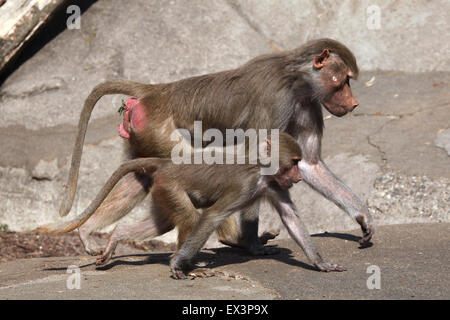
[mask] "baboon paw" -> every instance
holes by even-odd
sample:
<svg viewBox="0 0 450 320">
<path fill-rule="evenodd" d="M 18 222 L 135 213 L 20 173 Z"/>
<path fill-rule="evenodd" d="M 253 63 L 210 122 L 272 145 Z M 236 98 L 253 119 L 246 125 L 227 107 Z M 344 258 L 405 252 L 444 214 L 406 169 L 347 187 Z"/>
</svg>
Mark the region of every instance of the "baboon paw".
<svg viewBox="0 0 450 320">
<path fill-rule="evenodd" d="M 216 276 L 216 272 L 209 269 L 201 268 L 197 268 L 188 273 L 189 277 L 191 277 L 191 279 L 200 278 L 207 278 Z"/>
<path fill-rule="evenodd" d="M 90 237 L 90 233 L 83 230 L 78 230 L 78 235 L 80 239 L 84 249 L 86 253 L 92 256 L 98 256 L 103 255 L 104 249 L 100 246 Z"/>
<path fill-rule="evenodd" d="M 97 267 L 98 266 L 102 266 L 106 264 L 109 260 L 109 258 L 107 257 L 103 257 L 103 256 L 99 258 L 98 258 L 95 263 Z"/>
<path fill-rule="evenodd" d="M 96 260 L 96 264 L 97 266 L 101 266 L 106 264 L 110 261 L 112 257 L 114 252 L 112 251 L 108 251 Z"/>
<path fill-rule="evenodd" d="M 372 238 L 375 232 L 375 227 L 370 225 L 364 228 L 362 226 L 363 236 L 359 241 L 360 244 L 363 245 L 369 243 L 369 242 Z"/>
<path fill-rule="evenodd" d="M 190 260 L 184 258 L 179 256 L 179 252 L 171 259 L 170 264 L 170 269 L 172 274 L 171 277 L 178 280 L 179 279 L 186 279 L 187 277 L 187 271 L 195 269 L 194 268 L 194 267 Z"/>
<path fill-rule="evenodd" d="M 270 240 L 274 239 L 279 235 L 280 231 L 281 230 L 277 229 L 275 230 L 265 231 L 259 238 L 259 242 L 264 245 L 265 244 Z"/>
<path fill-rule="evenodd" d="M 316 266 L 320 271 L 327 272 L 342 272 L 347 270 L 347 268 L 346 267 L 335 264 L 333 264 L 325 262 L 320 262 L 322 263 L 317 263 Z"/>
<path fill-rule="evenodd" d="M 85 249 L 86 253 L 92 256 L 98 256 L 103 255 L 103 249 Z"/>
<path fill-rule="evenodd" d="M 363 215 L 359 215 L 361 216 L 356 217 L 356 221 L 360 224 L 363 235 L 363 236 L 359 241 L 360 244 L 363 245 L 367 244 L 372 238 L 375 232 L 375 226 L 372 220 L 368 219 Z"/>
<path fill-rule="evenodd" d="M 179 269 L 171 269 L 171 273 L 172 273 L 171 277 L 174 279 L 178 280 L 182 280 L 187 279 L 187 277 L 185 273 L 181 270 Z"/>
</svg>

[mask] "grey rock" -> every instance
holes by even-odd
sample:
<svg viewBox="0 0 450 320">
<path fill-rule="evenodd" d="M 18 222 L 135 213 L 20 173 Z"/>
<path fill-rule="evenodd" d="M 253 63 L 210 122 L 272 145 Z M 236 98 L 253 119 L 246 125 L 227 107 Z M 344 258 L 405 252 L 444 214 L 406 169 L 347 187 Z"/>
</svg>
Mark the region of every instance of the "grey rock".
<svg viewBox="0 0 450 320">
<path fill-rule="evenodd" d="M 434 142 L 436 146 L 441 148 L 445 150 L 450 157 L 450 129 L 448 129 L 441 132 L 438 132 L 436 135 L 435 141 Z"/>
<path fill-rule="evenodd" d="M 266 42 L 241 19 L 237 18 L 233 9 L 223 1 L 157 1 L 137 0 L 129 4 L 125 11 L 121 1 L 117 0 L 95 2 L 81 17 L 81 30 L 65 30 L 22 65 L 8 78 L 0 90 L 0 106 L 2 113 L 0 120 L 0 128 L 19 124 L 33 130 L 61 124 L 76 124 L 83 101 L 95 85 L 106 79 L 115 78 L 126 78 L 149 83 L 172 81 L 194 75 L 233 68 L 260 54 L 271 51 Z M 120 105 L 121 97 L 103 97 L 93 113 L 93 120 L 114 114 Z M 40 110 L 30 112 L 38 106 Z"/>
<path fill-rule="evenodd" d="M 442 40 L 442 34 L 448 34 L 448 1 L 434 1 L 392 2 L 381 5 L 381 29 L 369 30 L 366 26 L 369 0 L 344 2 L 303 0 L 267 1 L 156 1 L 136 0 L 127 5 L 127 11 L 120 0 L 101 0 L 96 2 L 81 16 L 81 30 L 65 30 L 17 69 L 0 88 L 0 224 L 7 224 L 13 231 L 28 230 L 42 224 L 62 219 L 57 214 L 62 186 L 66 181 L 76 128 L 83 102 L 94 86 L 103 80 L 118 77 L 153 83 L 173 81 L 190 76 L 233 68 L 260 54 L 272 52 L 275 47 L 286 49 L 296 47 L 309 39 L 326 36 L 341 40 L 355 51 L 362 72 L 359 81 L 352 81 L 353 90 L 357 93 L 360 106 L 351 114 L 341 119 L 325 113 L 325 129 L 323 141 L 323 157 L 330 168 L 363 199 L 367 201 L 378 224 L 414 221 L 448 221 L 448 186 L 450 159 L 437 145 L 446 147 L 447 133 L 435 134 L 442 128 L 447 128 L 449 123 L 450 83 L 449 43 Z M 92 115 L 82 160 L 78 193 L 69 219 L 83 211 L 109 176 L 125 157 L 117 132 L 117 125 L 121 120 L 117 112 L 123 96 L 102 97 Z M 352 220 L 332 203 L 317 194 L 303 182 L 292 189 L 293 198 L 310 232 L 347 230 L 356 226 Z M 277 213 L 264 205 L 262 211 L 260 231 L 281 227 Z M 145 201 L 120 223 L 134 223 L 148 215 L 149 199 Z M 172 232 L 161 237 L 164 241 L 174 241 L 176 233 Z M 363 84 L 373 77 L 377 80 L 369 88 Z M 214 235 L 206 245 L 212 246 L 218 242 Z M 283 227 L 280 237 L 288 237 Z"/>
<path fill-rule="evenodd" d="M 393 172 L 387 172 L 376 179 L 373 191 L 368 199 L 369 208 L 372 213 L 378 220 L 384 224 L 413 223 L 437 221 L 438 222 L 450 222 L 450 179 L 446 178 L 436 179 L 433 180 L 425 176 L 408 176 Z"/>
<path fill-rule="evenodd" d="M 57 159 L 53 159 L 52 161 L 40 160 L 36 167 L 34 169 L 31 174 L 32 178 L 40 180 L 44 179 L 48 180 L 52 180 L 58 175 L 59 171 L 57 163 Z"/>
<path fill-rule="evenodd" d="M 240 15 L 246 17 L 249 24 L 268 40 L 273 40 L 279 47 L 288 49 L 313 38 L 330 37 L 341 41 L 354 51 L 361 68 L 365 70 L 395 70 L 409 72 L 442 71 L 450 71 L 450 60 L 448 56 L 450 49 L 450 44 L 442 41 L 441 35 L 450 33 L 450 3 L 445 0 L 434 1 L 418 0 L 405 2 L 399 1 L 381 3 L 368 0 L 335 1 L 331 0 L 318 1 L 310 0 L 300 0 L 267 1 L 251 0 L 247 1 L 229 0 L 237 10 Z M 371 23 L 378 14 L 374 12 L 372 8 L 379 13 L 379 29 L 377 23 Z"/>
</svg>

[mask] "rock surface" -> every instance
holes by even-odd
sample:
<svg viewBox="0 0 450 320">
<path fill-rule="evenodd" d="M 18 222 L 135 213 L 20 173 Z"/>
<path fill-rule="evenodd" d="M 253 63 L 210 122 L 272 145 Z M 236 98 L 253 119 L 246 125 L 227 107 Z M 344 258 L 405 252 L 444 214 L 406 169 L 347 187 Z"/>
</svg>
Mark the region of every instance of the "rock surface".
<svg viewBox="0 0 450 320">
<path fill-rule="evenodd" d="M 450 161 L 447 150 L 450 99 L 449 44 L 441 39 L 448 27 L 449 3 L 445 1 L 428 2 L 417 0 L 407 4 L 398 2 L 381 6 L 381 29 L 369 29 L 366 25 L 370 1 L 348 1 L 338 4 L 332 1 L 245 1 L 155 1 L 135 0 L 124 11 L 118 0 L 96 1 L 82 14 L 80 30 L 64 30 L 16 69 L 0 87 L 0 212 L 0 223 L 15 231 L 29 230 L 48 222 L 58 220 L 59 195 L 66 178 L 80 110 L 86 96 L 95 85 L 105 79 L 119 77 L 148 82 L 167 82 L 190 76 L 233 68 L 260 54 L 294 47 L 311 38 L 326 36 L 337 38 L 354 50 L 363 71 L 359 80 L 351 83 L 361 105 L 353 114 L 340 119 L 325 113 L 325 133 L 323 141 L 323 158 L 336 175 L 367 202 L 378 224 L 449 221 Z M 109 96 L 101 99 L 93 113 L 89 128 L 82 160 L 78 193 L 69 219 L 83 210 L 113 171 L 124 159 L 122 144 L 117 132 L 117 126 L 121 121 L 117 111 L 123 96 Z M 356 224 L 340 210 L 300 182 L 292 191 L 297 207 L 311 232 L 354 229 Z M 265 205 L 261 217 L 261 230 L 281 226 L 277 215 Z M 147 199 L 124 222 L 141 220 L 149 209 Z M 170 233 L 161 238 L 169 242 L 175 240 L 175 233 Z M 404 26 L 408 26 L 408 37 L 404 36 Z M 282 238 L 288 236 L 282 227 Z"/>
</svg>

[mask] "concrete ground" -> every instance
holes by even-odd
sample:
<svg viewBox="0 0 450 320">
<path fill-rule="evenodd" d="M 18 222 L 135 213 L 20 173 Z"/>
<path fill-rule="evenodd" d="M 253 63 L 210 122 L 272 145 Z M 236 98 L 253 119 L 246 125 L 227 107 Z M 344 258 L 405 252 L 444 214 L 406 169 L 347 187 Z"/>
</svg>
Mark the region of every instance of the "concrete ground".
<svg viewBox="0 0 450 320">
<path fill-rule="evenodd" d="M 0 299 L 215 299 L 246 299 L 250 300 L 275 299 L 449 299 L 450 224 L 446 223 L 386 226 L 380 227 L 371 247 L 362 249 L 358 247 L 359 231 L 315 234 L 313 238 L 324 258 L 328 261 L 346 266 L 348 270 L 341 273 L 321 273 L 313 269 L 300 249 L 292 240 L 280 240 L 269 243 L 280 247 L 280 253 L 272 256 L 251 257 L 236 249 L 223 248 L 202 250 L 197 261 L 217 274 L 213 277 L 190 280 L 175 280 L 169 277 L 169 253 L 154 253 L 114 257 L 110 264 L 101 269 L 96 269 L 94 265 L 95 257 L 25 259 L 0 264 Z M 79 289 L 67 289 L 76 284 L 73 273 L 68 273 L 67 268 L 74 265 L 79 267 L 80 282 Z M 379 267 L 379 287 L 372 288 L 370 284 L 375 285 L 373 266 Z"/>
</svg>

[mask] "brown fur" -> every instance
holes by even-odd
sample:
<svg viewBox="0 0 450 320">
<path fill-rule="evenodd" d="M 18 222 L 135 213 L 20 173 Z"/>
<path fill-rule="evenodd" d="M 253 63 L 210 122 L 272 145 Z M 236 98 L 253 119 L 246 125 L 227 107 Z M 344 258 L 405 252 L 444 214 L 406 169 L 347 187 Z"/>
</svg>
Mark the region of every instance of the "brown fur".
<svg viewBox="0 0 450 320">
<path fill-rule="evenodd" d="M 320 104 L 336 115 L 341 116 L 350 111 L 357 105 L 350 90 L 348 78 L 359 76 L 355 57 L 349 49 L 337 41 L 329 39 L 320 39 L 311 41 L 296 49 L 257 57 L 241 67 L 231 70 L 184 79 L 172 83 L 149 85 L 126 81 L 108 81 L 96 87 L 86 101 L 80 118 L 78 134 L 74 149 L 66 193 L 60 209 L 60 215 L 64 216 L 70 211 L 76 190 L 84 137 L 91 111 L 99 98 L 107 94 L 126 94 L 137 98 L 145 105 L 148 124 L 146 129 L 139 132 L 131 131 L 129 142 L 132 157 L 155 157 L 168 158 L 175 143 L 169 139 L 171 131 L 176 128 L 185 128 L 192 131 L 194 120 L 202 120 L 203 129 L 216 128 L 224 132 L 228 129 L 279 129 L 290 134 L 298 140 L 304 153 L 304 160 L 308 165 L 306 182 L 354 216 L 356 211 L 362 216 L 366 227 L 365 240 L 369 239 L 373 233 L 371 218 L 363 203 L 358 199 L 345 202 L 354 196 L 350 191 L 339 191 L 343 188 L 341 182 L 331 174 L 321 162 L 320 155 L 323 120 Z M 238 246 L 251 247 L 251 242 L 256 243 L 257 223 L 257 210 L 247 208 L 241 216 L 241 225 L 251 226 L 250 230 L 239 230 L 234 220 L 230 216 L 220 228 L 224 228 L 224 232 L 218 231 L 219 236 L 226 234 L 228 238 L 219 237 L 222 242 Z M 110 215 L 110 221 L 119 219 L 131 210 L 129 203 L 135 204 L 142 193 L 137 189 L 129 196 L 114 205 L 116 212 L 107 212 L 100 207 L 97 215 Z M 98 226 L 88 221 L 88 234 Z M 339 76 L 338 86 L 331 80 L 334 74 Z M 313 66 L 317 56 L 321 57 L 321 65 Z M 104 201 L 109 202 L 116 198 L 114 192 Z M 321 170 L 314 170 L 310 167 L 320 165 Z M 323 180 L 329 180 L 327 184 L 319 184 Z M 152 182 L 147 180 L 142 185 L 148 185 Z"/>
<path fill-rule="evenodd" d="M 177 249 L 171 261 L 171 270 L 174 278 L 181 279 L 186 277 L 185 272 L 190 267 L 191 261 L 214 230 L 232 213 L 249 206 L 262 197 L 266 197 L 279 212 L 286 226 L 296 241 L 301 245 L 308 257 L 321 271 L 342 271 L 346 268 L 324 262 L 314 246 L 305 228 L 301 225 L 287 190 L 295 183 L 299 181 L 298 162 L 301 158 L 300 147 L 294 139 L 286 134 L 281 134 L 279 142 L 279 169 L 275 176 L 260 176 L 261 165 L 255 164 L 233 165 L 214 164 L 210 165 L 201 164 L 181 165 L 174 165 L 170 159 L 146 158 L 131 160 L 123 164 L 114 173 L 91 204 L 80 217 L 63 225 L 51 226 L 40 227 L 39 232 L 56 234 L 69 231 L 79 226 L 91 216 L 121 178 L 132 171 L 151 176 L 153 180 L 151 192 L 154 203 L 164 215 L 169 215 L 170 219 L 180 230 Z M 104 265 L 111 257 L 118 241 L 123 235 L 116 236 L 117 228 L 111 237 L 104 254 L 96 263 Z M 127 232 L 138 232 L 141 236 L 147 234 L 133 225 Z M 287 185 L 278 182 L 277 176 L 287 175 L 283 181 L 290 180 Z M 143 224 L 148 228 L 148 220 Z M 198 209 L 205 210 L 200 214 Z"/>
</svg>

